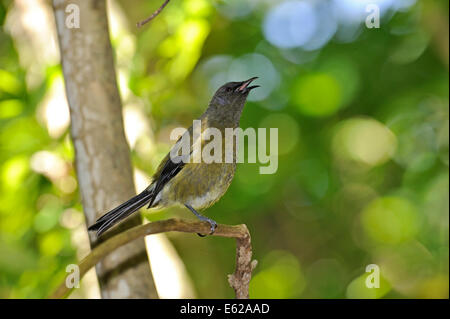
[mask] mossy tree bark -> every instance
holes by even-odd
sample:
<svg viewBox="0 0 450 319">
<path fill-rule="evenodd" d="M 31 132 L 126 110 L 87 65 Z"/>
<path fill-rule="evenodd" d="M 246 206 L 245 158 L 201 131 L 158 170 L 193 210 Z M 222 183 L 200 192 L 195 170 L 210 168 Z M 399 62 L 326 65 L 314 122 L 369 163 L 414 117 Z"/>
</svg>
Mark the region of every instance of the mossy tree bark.
<svg viewBox="0 0 450 319">
<path fill-rule="evenodd" d="M 109 36 L 106 4 L 104 0 L 53 0 L 53 4 L 59 41 L 66 91 L 71 113 L 71 132 L 76 154 L 76 170 L 87 224 L 91 224 L 105 212 L 134 195 L 135 191 L 133 181 L 129 150 L 124 133 L 121 103 L 116 81 L 112 49 Z M 121 247 L 113 252 L 95 266 L 100 283 L 102 298 L 157 298 L 145 249 L 144 239 L 140 238 Z M 66 24 L 67 14 L 66 9 L 69 4 L 74 4 L 79 8 L 80 28 L 69 28 Z M 135 216 L 110 233 L 105 239 L 118 232 L 140 224 L 140 216 Z M 91 248 L 97 244 L 94 234 L 90 234 Z"/>
</svg>

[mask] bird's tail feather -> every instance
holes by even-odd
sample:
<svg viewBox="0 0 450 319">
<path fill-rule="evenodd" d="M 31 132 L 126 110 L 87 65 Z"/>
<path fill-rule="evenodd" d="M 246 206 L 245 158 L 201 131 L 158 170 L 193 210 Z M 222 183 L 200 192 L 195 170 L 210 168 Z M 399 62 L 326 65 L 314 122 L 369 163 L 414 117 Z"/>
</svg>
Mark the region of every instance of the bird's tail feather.
<svg viewBox="0 0 450 319">
<path fill-rule="evenodd" d="M 153 195 L 153 191 L 144 190 L 144 191 L 118 206 L 107 213 L 101 217 L 92 225 L 87 230 L 93 231 L 97 231 L 97 237 L 98 237 L 113 226 L 120 221 L 124 219 L 144 206 L 151 200 Z"/>
</svg>

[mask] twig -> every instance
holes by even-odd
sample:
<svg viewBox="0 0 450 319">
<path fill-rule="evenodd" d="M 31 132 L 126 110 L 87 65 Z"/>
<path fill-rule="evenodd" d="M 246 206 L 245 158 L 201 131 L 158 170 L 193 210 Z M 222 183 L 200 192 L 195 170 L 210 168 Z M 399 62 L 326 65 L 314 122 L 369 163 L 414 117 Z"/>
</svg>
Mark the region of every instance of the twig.
<svg viewBox="0 0 450 319">
<path fill-rule="evenodd" d="M 257 265 L 257 260 L 252 260 L 252 255 L 251 238 L 246 225 L 240 225 L 244 231 L 244 237 L 236 237 L 236 264 L 235 273 L 228 275 L 228 281 L 230 285 L 234 290 L 237 299 L 249 299 L 249 285 L 251 277 L 252 272 Z"/>
<path fill-rule="evenodd" d="M 165 0 L 165 2 L 149 17 L 137 23 L 137 27 L 139 28 L 146 24 L 147 23 L 155 18 L 164 8 L 169 2 L 171 0 Z"/>
<path fill-rule="evenodd" d="M 210 229 L 210 224 L 206 222 L 196 222 L 174 218 L 166 220 L 158 221 L 149 223 L 132 228 L 109 239 L 94 248 L 79 264 L 80 280 L 87 271 L 98 263 L 103 258 L 117 248 L 135 239 L 148 235 L 166 232 L 174 231 L 190 233 L 209 233 Z M 252 271 L 256 265 L 256 261 L 251 262 L 252 253 L 251 238 L 246 225 L 240 225 L 232 226 L 219 224 L 213 236 L 218 236 L 236 239 L 237 246 L 236 251 L 236 268 L 234 273 L 227 278 L 229 282 L 236 294 L 236 298 L 241 299 L 249 298 L 248 289 Z M 53 299 L 66 297 L 72 289 L 66 286 L 65 281 L 48 297 Z"/>
</svg>

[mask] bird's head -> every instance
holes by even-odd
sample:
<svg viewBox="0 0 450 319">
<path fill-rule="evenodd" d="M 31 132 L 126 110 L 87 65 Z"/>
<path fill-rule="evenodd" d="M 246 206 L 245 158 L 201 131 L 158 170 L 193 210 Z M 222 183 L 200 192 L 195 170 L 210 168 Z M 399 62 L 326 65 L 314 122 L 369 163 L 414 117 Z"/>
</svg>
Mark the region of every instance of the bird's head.
<svg viewBox="0 0 450 319">
<path fill-rule="evenodd" d="M 237 82 L 229 82 L 221 86 L 215 93 L 210 103 L 209 111 L 216 119 L 223 118 L 224 120 L 229 119 L 236 120 L 236 116 L 238 117 L 237 120 L 239 120 L 241 112 L 243 108 L 248 95 L 251 90 L 260 86 L 256 85 L 250 86 L 250 84 L 259 77 L 253 77 L 245 81 Z"/>
<path fill-rule="evenodd" d="M 246 98 L 251 90 L 255 88 L 259 87 L 259 85 L 250 86 L 251 82 L 257 79 L 259 77 L 253 77 L 245 81 L 239 82 L 229 82 L 221 86 L 215 93 L 213 99 L 218 99 L 222 104 L 227 105 L 232 104 L 238 101 L 245 101 Z"/>
</svg>

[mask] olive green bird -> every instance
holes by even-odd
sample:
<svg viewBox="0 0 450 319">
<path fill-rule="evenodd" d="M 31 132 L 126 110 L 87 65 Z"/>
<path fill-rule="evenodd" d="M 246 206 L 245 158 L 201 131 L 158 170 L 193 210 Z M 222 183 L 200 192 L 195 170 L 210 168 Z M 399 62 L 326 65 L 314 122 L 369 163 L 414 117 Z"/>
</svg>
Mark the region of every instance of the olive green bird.
<svg viewBox="0 0 450 319">
<path fill-rule="evenodd" d="M 97 232 L 97 237 L 147 204 L 149 208 L 160 208 L 178 204 L 185 206 L 201 220 L 208 222 L 211 226 L 211 235 L 215 230 L 217 225 L 215 221 L 202 215 L 198 211 L 209 207 L 219 200 L 225 193 L 230 185 L 234 176 L 236 168 L 236 143 L 233 143 L 232 152 L 233 161 L 226 161 L 207 163 L 203 160 L 199 162 L 192 160 L 194 144 L 199 143 L 203 145 L 204 141 L 194 133 L 192 125 L 180 138 L 160 164 L 149 186 L 143 191 L 110 211 L 101 217 L 87 229 Z M 254 77 L 242 82 L 230 82 L 225 84 L 216 91 L 206 110 L 200 118 L 202 133 L 208 128 L 215 128 L 219 130 L 224 138 L 226 128 L 238 128 L 242 111 L 248 95 L 251 90 L 259 86 L 248 86 L 258 77 Z M 180 154 L 180 143 L 186 138 L 191 141 L 189 154 Z M 222 142 L 222 150 L 226 148 Z"/>
</svg>

